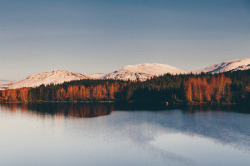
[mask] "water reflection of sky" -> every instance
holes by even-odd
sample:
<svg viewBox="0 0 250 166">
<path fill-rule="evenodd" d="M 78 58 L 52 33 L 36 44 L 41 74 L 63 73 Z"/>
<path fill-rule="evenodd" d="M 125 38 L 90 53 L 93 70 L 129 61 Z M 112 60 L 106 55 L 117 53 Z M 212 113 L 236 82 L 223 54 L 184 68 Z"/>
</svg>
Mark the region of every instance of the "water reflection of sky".
<svg viewBox="0 0 250 166">
<path fill-rule="evenodd" d="M 92 118 L 75 118 L 71 116 L 58 116 L 61 114 L 40 114 L 42 113 L 27 110 L 23 107 L 16 107 L 0 106 L 0 134 L 1 138 L 0 147 L 0 165 L 32 165 L 119 165 L 144 165 L 142 166 L 160 165 L 247 165 L 250 163 L 250 124 L 249 126 L 250 115 L 233 112 L 219 112 L 209 111 L 192 113 L 181 110 L 155 111 L 114 111 L 112 107 L 102 109 L 111 111 L 111 115 Z"/>
</svg>

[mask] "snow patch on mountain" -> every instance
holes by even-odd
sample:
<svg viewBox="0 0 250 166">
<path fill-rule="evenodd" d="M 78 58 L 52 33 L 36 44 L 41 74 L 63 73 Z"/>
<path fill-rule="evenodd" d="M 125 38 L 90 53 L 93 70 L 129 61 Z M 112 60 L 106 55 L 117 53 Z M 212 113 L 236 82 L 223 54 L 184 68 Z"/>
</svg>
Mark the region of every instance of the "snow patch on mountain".
<svg viewBox="0 0 250 166">
<path fill-rule="evenodd" d="M 148 63 L 144 63 L 146 64 L 130 65 L 126 66 L 114 72 L 108 74 L 104 76 L 104 79 L 111 79 L 130 80 L 137 80 L 144 81 L 153 77 L 163 75 L 167 73 L 174 74 L 181 74 L 186 73 L 185 71 L 169 65 L 154 63 L 152 64 Z"/>
<path fill-rule="evenodd" d="M 106 74 L 104 73 L 93 73 L 95 74 L 86 75 L 89 77 L 95 79 L 103 79 Z"/>
<path fill-rule="evenodd" d="M 61 84 L 61 83 L 70 81 L 74 80 L 91 79 L 91 78 L 86 76 L 79 73 L 74 73 L 57 69 L 51 72 L 47 72 L 35 74 L 28 76 L 26 79 L 13 83 L 6 84 L 0 85 L 0 90 L 7 89 L 13 89 L 27 87 L 36 87 L 42 85 L 42 84 L 46 85 L 53 84 Z"/>
<path fill-rule="evenodd" d="M 244 70 L 250 69 L 250 58 L 246 58 L 244 59 L 239 59 L 227 61 L 212 65 L 204 69 L 195 71 L 192 73 L 199 73 L 203 72 L 208 73 L 215 73 L 231 71 Z"/>
<path fill-rule="evenodd" d="M 14 81 L 8 80 L 2 80 L 4 79 L 0 80 L 0 85 L 5 84 L 7 84 L 12 82 Z"/>
</svg>

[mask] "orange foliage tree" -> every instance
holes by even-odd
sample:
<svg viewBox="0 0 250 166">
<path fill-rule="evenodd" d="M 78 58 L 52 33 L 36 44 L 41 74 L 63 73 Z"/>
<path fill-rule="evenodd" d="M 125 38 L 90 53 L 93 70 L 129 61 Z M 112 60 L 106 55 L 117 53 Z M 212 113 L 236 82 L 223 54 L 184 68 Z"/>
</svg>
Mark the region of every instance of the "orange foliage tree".
<svg viewBox="0 0 250 166">
<path fill-rule="evenodd" d="M 197 103 L 201 103 L 214 102 L 219 103 L 228 96 L 230 84 L 232 83 L 230 78 L 226 78 L 222 73 L 221 75 L 215 76 L 210 77 L 198 78 L 193 77 L 184 82 L 184 89 L 186 101 L 190 103 L 194 102 Z"/>
</svg>

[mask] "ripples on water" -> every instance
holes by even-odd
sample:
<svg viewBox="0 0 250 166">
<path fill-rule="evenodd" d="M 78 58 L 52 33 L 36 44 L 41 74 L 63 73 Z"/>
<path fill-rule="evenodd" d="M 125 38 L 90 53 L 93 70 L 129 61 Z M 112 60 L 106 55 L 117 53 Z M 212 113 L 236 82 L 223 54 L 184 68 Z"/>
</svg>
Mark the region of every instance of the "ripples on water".
<svg viewBox="0 0 250 166">
<path fill-rule="evenodd" d="M 250 115 L 245 110 L 241 111 L 237 108 L 230 107 L 226 108 L 205 108 L 201 107 L 197 108 L 163 109 L 142 108 L 109 104 L 46 103 L 38 104 L 2 104 L 0 107 L 0 134 L 1 138 L 0 149 L 0 165 L 6 166 L 25 165 L 104 165 L 144 165 L 224 165 L 249 165 L 250 161 Z"/>
</svg>

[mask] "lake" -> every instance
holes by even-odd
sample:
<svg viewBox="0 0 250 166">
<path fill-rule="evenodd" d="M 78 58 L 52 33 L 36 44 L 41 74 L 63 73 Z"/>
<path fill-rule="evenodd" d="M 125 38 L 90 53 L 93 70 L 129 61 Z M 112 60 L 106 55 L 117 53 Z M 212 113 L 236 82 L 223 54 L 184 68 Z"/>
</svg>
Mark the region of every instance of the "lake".
<svg viewBox="0 0 250 166">
<path fill-rule="evenodd" d="M 7 166 L 86 166 L 166 166 L 184 166 L 188 165 L 203 166 L 234 166 L 238 165 L 243 166 L 249 166 L 250 162 L 250 114 L 246 111 L 241 111 L 236 108 L 225 109 L 217 108 L 174 108 L 166 109 L 162 108 L 156 109 L 148 108 L 120 107 L 115 104 L 100 104 L 45 103 L 41 104 L 0 104 L 0 166 Z"/>
</svg>

